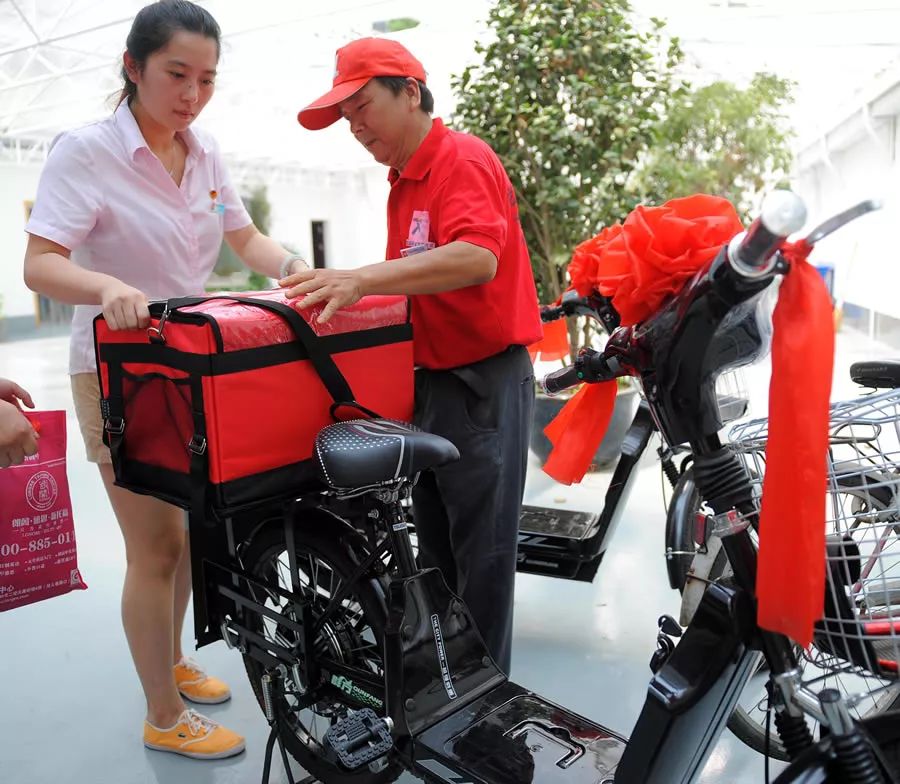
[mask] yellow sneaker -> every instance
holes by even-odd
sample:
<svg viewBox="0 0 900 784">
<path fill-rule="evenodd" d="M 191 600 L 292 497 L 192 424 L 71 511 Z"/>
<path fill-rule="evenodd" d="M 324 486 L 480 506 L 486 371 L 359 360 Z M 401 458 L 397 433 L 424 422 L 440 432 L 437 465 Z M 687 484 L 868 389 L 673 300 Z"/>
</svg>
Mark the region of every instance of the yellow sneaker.
<svg viewBox="0 0 900 784">
<path fill-rule="evenodd" d="M 231 694 L 229 687 L 219 679 L 207 675 L 203 669 L 193 660 L 183 657 L 180 662 L 174 666 L 174 672 L 177 688 L 183 697 L 195 703 L 208 704 L 217 704 L 230 700 Z"/>
<path fill-rule="evenodd" d="M 174 753 L 197 759 L 221 759 L 237 755 L 245 750 L 245 738 L 223 727 L 216 722 L 190 709 L 183 712 L 174 726 L 167 729 L 159 728 L 145 721 L 143 734 L 144 744 L 147 748 Z"/>
</svg>

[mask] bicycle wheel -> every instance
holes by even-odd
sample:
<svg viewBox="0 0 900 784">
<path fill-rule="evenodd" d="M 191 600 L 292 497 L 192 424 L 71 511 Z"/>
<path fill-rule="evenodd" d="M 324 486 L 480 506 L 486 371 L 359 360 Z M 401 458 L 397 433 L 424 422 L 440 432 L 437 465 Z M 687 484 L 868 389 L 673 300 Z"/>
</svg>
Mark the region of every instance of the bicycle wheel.
<svg viewBox="0 0 900 784">
<path fill-rule="evenodd" d="M 402 771 L 398 763 L 385 761 L 352 771 L 332 763 L 324 752 L 323 737 L 329 727 L 348 713 L 348 704 L 335 698 L 333 689 L 308 708 L 299 709 L 297 695 L 313 690 L 323 691 L 321 683 L 308 683 L 302 658 L 298 657 L 297 666 L 285 668 L 285 693 L 279 710 L 283 718 L 281 736 L 286 748 L 309 773 L 331 784 L 380 784 L 396 780 Z M 313 650 L 324 661 L 334 661 L 363 671 L 384 683 L 382 643 L 386 620 L 385 585 L 372 574 L 358 580 L 337 612 L 329 616 L 314 639 Z M 295 550 L 300 594 L 311 604 L 313 618 L 318 622 L 336 592 L 344 586 L 360 562 L 360 554 L 345 540 L 318 527 L 314 531 L 301 527 L 295 533 Z M 289 560 L 282 524 L 276 523 L 262 528 L 239 555 L 244 569 L 263 581 L 287 591 L 292 590 Z M 289 647 L 299 644 L 300 635 L 272 619 L 256 613 L 248 613 L 244 623 L 254 632 Z M 244 655 L 245 668 L 261 708 L 264 704 L 261 680 L 264 673 L 262 664 L 249 655 Z M 269 609 L 291 617 L 291 603 L 272 591 L 260 597 L 258 589 L 250 589 L 254 598 Z M 383 688 L 377 696 L 364 691 L 361 700 L 382 716 L 386 711 Z M 341 677 L 342 688 L 354 688 L 352 682 Z M 292 620 L 301 621 L 294 613 Z"/>
<path fill-rule="evenodd" d="M 692 468 L 688 468 L 679 479 L 670 504 L 667 525 L 667 551 L 671 554 L 668 565 L 670 573 L 677 582 L 679 591 L 683 592 L 697 548 L 692 536 L 694 516 L 703 510 L 703 502 L 693 480 Z M 778 760 L 789 761 L 788 753 L 773 729 L 767 741 L 765 728 L 768 709 L 768 694 L 766 688 L 769 672 L 764 660 L 746 685 L 727 725 L 729 730 L 745 744 L 760 753 L 766 753 Z M 852 712 L 860 719 L 900 708 L 900 684 L 860 672 L 850 673 L 832 673 L 826 680 L 828 686 L 838 689 L 843 695 L 864 695 Z M 891 500 L 888 494 L 874 492 L 856 477 L 845 481 L 839 480 L 837 489 L 831 492 L 832 503 L 846 504 L 860 525 L 864 525 L 871 513 L 886 509 Z M 831 671 L 831 667 L 821 668 L 826 657 L 812 646 L 807 653 L 798 648 L 798 660 L 806 680 L 818 676 L 820 671 Z M 714 583 L 731 572 L 723 549 L 716 557 L 706 579 Z M 813 736 L 818 737 L 817 722 L 810 722 Z"/>
</svg>

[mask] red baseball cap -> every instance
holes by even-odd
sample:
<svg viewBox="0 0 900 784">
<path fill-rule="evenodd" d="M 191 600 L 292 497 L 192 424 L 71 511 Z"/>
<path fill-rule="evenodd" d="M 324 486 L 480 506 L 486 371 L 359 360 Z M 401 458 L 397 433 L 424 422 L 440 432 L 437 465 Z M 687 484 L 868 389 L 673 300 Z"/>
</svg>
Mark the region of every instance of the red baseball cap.
<svg viewBox="0 0 900 784">
<path fill-rule="evenodd" d="M 298 115 L 298 123 L 310 130 L 319 130 L 331 125 L 341 117 L 337 104 L 348 98 L 364 87 L 373 77 L 382 76 L 412 77 L 425 84 L 426 78 L 424 67 L 402 44 L 390 39 L 369 37 L 356 40 L 337 50 L 332 90 L 301 110 Z"/>
</svg>

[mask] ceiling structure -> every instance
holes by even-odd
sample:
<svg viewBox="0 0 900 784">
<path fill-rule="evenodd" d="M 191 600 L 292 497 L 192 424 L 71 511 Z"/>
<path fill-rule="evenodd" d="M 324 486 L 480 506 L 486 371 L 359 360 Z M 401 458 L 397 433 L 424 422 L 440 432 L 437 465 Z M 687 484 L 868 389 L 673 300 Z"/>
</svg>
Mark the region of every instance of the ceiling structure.
<svg viewBox="0 0 900 784">
<path fill-rule="evenodd" d="M 297 109 L 329 88 L 336 47 L 357 36 L 374 34 L 377 21 L 414 16 L 420 26 L 393 35 L 424 60 L 439 114 L 447 114 L 453 102 L 449 76 L 475 60 L 474 42 L 488 35 L 484 22 L 491 0 L 332 0 L 326 3 L 295 0 L 207 0 L 202 3 L 217 18 L 224 35 L 216 95 L 198 122 L 213 131 L 229 160 L 262 173 L 340 171 L 372 163 L 340 124 L 315 134 L 304 131 L 296 122 Z M 685 72 L 696 83 L 723 77 L 745 83 L 755 71 L 769 70 L 797 81 L 797 102 L 790 117 L 801 138 L 813 138 L 880 73 L 900 57 L 900 0 L 631 0 L 638 20 L 654 15 L 667 20 L 667 30 L 679 38 L 686 53 Z M 40 160 L 56 133 L 105 116 L 121 83 L 118 74 L 127 31 L 143 0 L 0 0 L 0 157 L 17 161 Z"/>
<path fill-rule="evenodd" d="M 316 134 L 305 133 L 296 122 L 297 109 L 330 87 L 335 49 L 354 37 L 377 34 L 372 25 L 382 20 L 412 15 L 411 5 L 420 26 L 396 36 L 420 53 L 435 84 L 436 99 L 449 101 L 449 70 L 456 61 L 452 51 L 465 41 L 471 50 L 487 6 L 485 0 L 455 0 L 451 3 L 411 3 L 406 0 L 330 0 L 327 4 L 262 0 L 247 4 L 224 0 L 211 0 L 201 3 L 215 16 L 224 34 L 216 94 L 198 122 L 213 131 L 227 156 L 233 160 L 306 168 L 352 168 L 370 160 L 363 150 L 348 144 L 336 127 Z M 121 56 L 133 16 L 145 3 L 137 0 L 0 0 L 0 134 L 7 156 L 23 161 L 44 156 L 47 144 L 61 131 L 108 115 L 120 86 Z"/>
</svg>

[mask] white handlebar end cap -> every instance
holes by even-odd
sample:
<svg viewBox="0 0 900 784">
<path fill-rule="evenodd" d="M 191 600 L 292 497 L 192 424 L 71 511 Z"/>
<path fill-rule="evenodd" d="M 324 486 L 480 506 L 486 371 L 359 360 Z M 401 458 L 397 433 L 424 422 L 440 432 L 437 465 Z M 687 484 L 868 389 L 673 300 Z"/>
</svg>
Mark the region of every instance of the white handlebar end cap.
<svg viewBox="0 0 900 784">
<path fill-rule="evenodd" d="M 774 190 L 767 195 L 763 202 L 760 217 L 761 222 L 767 230 L 776 235 L 786 237 L 800 230 L 807 221 L 807 212 L 806 207 L 801 197 L 791 191 L 785 190 Z"/>
</svg>

